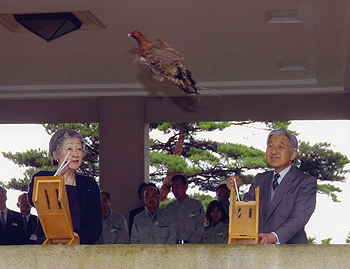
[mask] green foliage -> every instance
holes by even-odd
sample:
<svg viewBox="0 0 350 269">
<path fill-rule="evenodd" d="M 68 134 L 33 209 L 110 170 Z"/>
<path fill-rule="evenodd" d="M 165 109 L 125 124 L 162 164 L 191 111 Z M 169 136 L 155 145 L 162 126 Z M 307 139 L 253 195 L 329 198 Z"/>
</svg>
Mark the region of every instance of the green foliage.
<svg viewBox="0 0 350 269">
<path fill-rule="evenodd" d="M 267 164 L 265 154 L 262 150 L 257 149 L 240 144 L 226 143 L 219 143 L 217 147 L 217 153 L 219 153 L 221 158 L 225 159 L 227 161 L 227 165 L 233 169 L 234 168 L 242 170 L 243 169 L 249 169 L 266 168 Z"/>
<path fill-rule="evenodd" d="M 348 245 L 350 242 L 350 230 L 345 241 Z"/>
<path fill-rule="evenodd" d="M 28 185 L 31 179 L 32 175 L 40 170 L 53 170 L 53 167 L 51 166 L 52 158 L 47 151 L 32 149 L 24 152 L 18 152 L 14 153 L 8 152 L 1 152 L 3 156 L 21 167 L 29 167 L 23 172 L 24 178 L 11 178 L 7 183 L 3 183 L 4 187 L 10 189 L 14 189 L 23 191 L 28 191 Z"/>
<path fill-rule="evenodd" d="M 150 152 L 149 159 L 150 157 L 150 162 L 153 166 L 153 167 L 158 169 L 159 170 L 167 171 L 170 173 L 176 172 L 189 173 L 191 174 L 200 172 L 200 169 L 194 166 L 195 165 L 190 166 L 183 157 L 176 155 L 165 155 L 158 152 Z"/>
<path fill-rule="evenodd" d="M 83 136 L 84 138 L 87 137 L 87 140 L 93 140 L 97 138 L 98 140 L 99 136 L 99 124 L 97 123 L 60 123 L 58 124 L 43 124 L 44 127 L 48 134 L 53 135 L 57 130 L 62 129 L 71 129 L 79 131 Z"/>
<path fill-rule="evenodd" d="M 350 162 L 348 158 L 340 153 L 329 149 L 330 145 L 329 143 L 316 143 L 315 145 L 311 146 L 309 142 L 303 141 L 299 143 L 299 155 L 295 161 L 295 164 L 298 169 L 316 177 L 317 178 L 324 181 L 339 181 L 344 182 L 345 178 L 344 174 L 350 171 L 349 170 L 345 170 L 344 166 Z"/>
<path fill-rule="evenodd" d="M 289 121 L 266 121 L 264 122 L 267 127 L 271 130 L 281 129 L 285 129 L 288 130 L 289 125 L 292 123 Z M 290 131 L 296 135 L 298 134 L 294 131 L 289 130 Z"/>
<path fill-rule="evenodd" d="M 165 122 L 161 123 L 151 123 L 150 126 L 150 130 L 154 129 L 158 129 L 160 131 L 164 132 L 164 134 L 167 134 L 175 130 L 176 131 L 181 131 L 186 130 L 187 133 L 191 133 L 204 131 L 208 131 L 223 130 L 228 127 L 234 124 L 235 123 L 229 122 L 194 122 L 190 123 L 178 122 Z"/>
<path fill-rule="evenodd" d="M 311 146 L 309 142 L 300 141 L 299 146 L 299 152 L 294 164 L 298 169 L 307 173 L 315 177 L 321 181 L 331 181 L 344 182 L 346 178 L 345 179 L 345 174 L 350 171 L 343 168 L 350 162 L 347 156 L 329 149 L 331 143 L 316 143 L 315 145 Z M 334 186 L 330 184 L 318 184 L 318 192 L 328 195 L 335 202 L 340 202 L 337 198 L 336 192 L 341 192 L 341 189 Z"/>
<path fill-rule="evenodd" d="M 168 204 L 176 199 L 177 198 L 171 198 L 173 199 L 167 198 L 165 198 L 167 199 L 161 202 L 160 203 L 160 207 L 165 208 Z"/>
<path fill-rule="evenodd" d="M 199 129 L 207 131 L 212 131 L 219 130 L 221 131 L 230 126 L 234 124 L 230 122 L 199 122 L 198 125 Z"/>
<path fill-rule="evenodd" d="M 321 240 L 321 244 L 326 245 L 332 244 L 331 243 L 332 238 L 330 236 L 329 238 L 323 239 Z M 316 237 L 308 237 L 308 244 L 317 244 L 316 241 Z"/>
<path fill-rule="evenodd" d="M 27 167 L 29 166 L 39 168 L 43 166 L 47 166 L 51 165 L 52 159 L 53 158 L 49 155 L 47 151 L 43 151 L 39 149 L 33 149 L 23 152 L 17 152 L 13 154 L 12 152 L 1 152 L 4 157 L 10 160 L 21 167 Z"/>
<path fill-rule="evenodd" d="M 308 244 L 317 244 L 315 240 L 316 240 L 316 237 L 313 237 L 309 236 L 308 239 Z"/>
<path fill-rule="evenodd" d="M 194 194 L 189 195 L 189 197 L 197 199 L 201 201 L 203 205 L 205 212 L 208 206 L 211 201 L 216 200 L 216 197 L 212 197 L 211 195 L 198 193 L 194 193 Z"/>
<path fill-rule="evenodd" d="M 324 194 L 328 195 L 332 200 L 334 202 L 340 202 L 337 198 L 336 194 L 333 192 L 339 192 L 343 191 L 341 189 L 330 184 L 318 184 L 318 192 Z"/>
<path fill-rule="evenodd" d="M 21 178 L 15 179 L 17 178 L 11 178 L 5 185 L 4 183 L 4 187 L 8 189 L 12 189 L 19 190 L 23 192 L 28 192 L 28 186 L 30 182 L 30 179 L 26 178 L 22 179 Z"/>
<path fill-rule="evenodd" d="M 330 236 L 329 238 L 323 239 L 321 240 L 321 244 L 326 245 L 332 244 L 331 243 L 332 238 Z"/>
</svg>

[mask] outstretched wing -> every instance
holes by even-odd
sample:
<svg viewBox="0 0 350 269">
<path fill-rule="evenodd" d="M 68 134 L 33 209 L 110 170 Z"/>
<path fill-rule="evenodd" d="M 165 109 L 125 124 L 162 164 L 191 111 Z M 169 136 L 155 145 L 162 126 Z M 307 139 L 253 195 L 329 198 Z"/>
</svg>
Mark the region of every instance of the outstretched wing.
<svg viewBox="0 0 350 269">
<path fill-rule="evenodd" d="M 184 59 L 184 58 L 179 52 L 172 48 L 171 48 L 169 44 L 163 41 L 158 39 L 158 40 L 148 47 L 146 52 L 144 56 L 151 59 L 155 60 L 158 64 L 163 65 L 173 64 L 178 62 Z"/>
</svg>

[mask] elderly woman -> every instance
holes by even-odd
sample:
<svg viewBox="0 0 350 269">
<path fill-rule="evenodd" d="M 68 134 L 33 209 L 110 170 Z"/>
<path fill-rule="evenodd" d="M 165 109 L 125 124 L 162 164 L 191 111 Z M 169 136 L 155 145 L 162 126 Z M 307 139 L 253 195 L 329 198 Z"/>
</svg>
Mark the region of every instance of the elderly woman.
<svg viewBox="0 0 350 269">
<path fill-rule="evenodd" d="M 84 141 L 81 134 L 74 130 L 67 129 L 63 129 L 57 131 L 52 137 L 49 144 L 49 152 L 53 159 L 53 165 L 63 166 L 67 164 L 63 170 L 57 176 L 63 176 L 66 188 L 69 204 L 74 232 L 79 235 L 81 244 L 92 244 L 96 242 L 101 234 L 102 228 L 102 213 L 100 195 L 100 190 L 94 178 L 78 174 L 76 171 L 81 165 L 84 154 Z M 33 176 L 29 186 L 28 199 L 29 197 L 29 203 L 33 206 L 32 196 L 33 192 L 34 177 L 39 176 L 53 176 L 56 171 L 40 171 Z"/>
<path fill-rule="evenodd" d="M 228 222 L 229 218 L 222 202 L 215 200 L 209 203 L 205 217 L 206 217 L 206 225 L 204 229 L 200 243 L 205 244 L 227 244 L 228 240 Z"/>
</svg>

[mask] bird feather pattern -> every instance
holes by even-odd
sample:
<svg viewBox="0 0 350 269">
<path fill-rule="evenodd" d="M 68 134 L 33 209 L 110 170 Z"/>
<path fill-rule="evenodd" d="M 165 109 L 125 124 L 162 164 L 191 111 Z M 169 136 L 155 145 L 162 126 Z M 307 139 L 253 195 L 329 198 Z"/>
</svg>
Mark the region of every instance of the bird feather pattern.
<svg viewBox="0 0 350 269">
<path fill-rule="evenodd" d="M 141 53 L 141 55 L 136 55 L 135 61 L 139 63 L 142 67 L 152 73 L 153 77 L 159 81 L 163 81 L 165 77 L 170 80 L 178 87 L 186 93 L 193 93 L 198 94 L 195 80 L 192 77 L 192 73 L 180 63 L 184 58 L 179 52 L 174 49 L 167 43 L 159 39 L 154 42 L 147 40 L 143 34 L 137 31 L 134 31 L 127 36 L 135 38 Z"/>
</svg>

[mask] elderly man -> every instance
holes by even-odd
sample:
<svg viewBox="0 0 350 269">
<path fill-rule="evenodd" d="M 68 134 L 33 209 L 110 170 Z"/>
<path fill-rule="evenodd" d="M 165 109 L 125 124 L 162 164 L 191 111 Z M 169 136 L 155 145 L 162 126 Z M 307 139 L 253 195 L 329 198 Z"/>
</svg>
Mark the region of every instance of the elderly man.
<svg viewBox="0 0 350 269">
<path fill-rule="evenodd" d="M 25 244 L 36 244 L 37 242 L 37 237 L 35 233 L 37 228 L 38 222 L 38 217 L 34 215 L 31 214 L 31 207 L 28 202 L 28 195 L 27 193 L 23 193 L 18 197 L 18 201 L 17 205 L 19 208 L 21 212 L 24 225 L 25 235 Z"/>
<path fill-rule="evenodd" d="M 12 245 L 23 244 L 25 240 L 24 226 L 21 214 L 17 212 L 11 210 L 6 207 L 7 196 L 7 192 L 4 187 L 0 186 L 0 245 Z"/>
<path fill-rule="evenodd" d="M 244 197 L 245 200 L 255 200 L 255 188 L 260 187 L 259 231 L 260 244 L 307 244 L 308 240 L 304 228 L 311 216 L 315 208 L 316 202 L 317 181 L 316 178 L 300 171 L 293 167 L 292 163 L 297 156 L 298 142 L 295 136 L 288 131 L 283 129 L 271 131 L 268 137 L 267 142 L 266 157 L 268 164 L 275 169 L 273 171 L 257 174 L 249 190 Z M 227 184 L 228 188 L 234 187 L 233 178 L 229 178 Z"/>
<path fill-rule="evenodd" d="M 159 207 L 160 199 L 160 192 L 158 188 L 153 186 L 149 186 L 143 193 L 144 197 L 145 210 L 135 216 L 131 234 L 131 243 L 136 244 L 175 244 L 176 237 L 176 233 L 174 217 L 168 210 Z"/>
<path fill-rule="evenodd" d="M 111 209 L 111 201 L 110 194 L 107 192 L 101 191 L 102 217 L 102 225 L 103 223 L 102 233 L 96 244 L 129 244 L 130 242 L 128 230 L 125 218 L 120 213 L 116 212 Z"/>
<path fill-rule="evenodd" d="M 176 175 L 171 178 L 171 183 L 172 191 L 176 198 L 176 200 L 168 204 L 165 208 L 174 214 L 177 230 L 176 235 L 176 239 L 178 244 L 186 244 L 184 243 L 196 244 L 200 241 L 204 228 L 204 210 L 202 202 L 196 199 L 191 198 L 187 196 L 188 183 L 187 178 L 183 175 Z"/>
</svg>

